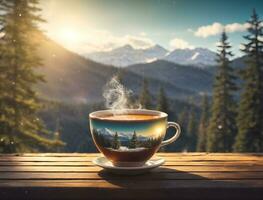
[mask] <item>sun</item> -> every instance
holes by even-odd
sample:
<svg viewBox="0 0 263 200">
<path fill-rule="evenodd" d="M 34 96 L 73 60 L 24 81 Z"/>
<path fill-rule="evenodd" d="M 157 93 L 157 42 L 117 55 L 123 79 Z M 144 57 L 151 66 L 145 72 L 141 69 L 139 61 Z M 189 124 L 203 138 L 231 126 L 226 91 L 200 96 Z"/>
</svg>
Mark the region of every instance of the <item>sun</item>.
<svg viewBox="0 0 263 200">
<path fill-rule="evenodd" d="M 67 28 L 65 28 L 61 30 L 59 36 L 60 34 L 61 40 L 62 40 L 66 43 L 76 43 L 79 39 L 79 37 L 78 32 L 73 29 Z"/>
</svg>

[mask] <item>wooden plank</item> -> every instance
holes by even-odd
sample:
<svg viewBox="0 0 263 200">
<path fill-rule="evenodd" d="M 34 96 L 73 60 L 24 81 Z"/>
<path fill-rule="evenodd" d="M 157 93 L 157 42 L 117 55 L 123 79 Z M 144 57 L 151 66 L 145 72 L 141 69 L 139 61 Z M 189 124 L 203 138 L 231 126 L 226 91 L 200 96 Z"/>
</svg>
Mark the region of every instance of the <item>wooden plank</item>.
<svg viewBox="0 0 263 200">
<path fill-rule="evenodd" d="M 69 166 L 54 166 L 56 167 L 50 166 L 11 166 L 0 166 L 0 172 L 13 172 L 11 171 L 24 172 L 55 172 L 96 172 L 101 170 L 101 168 L 100 167 L 92 166 L 73 166 L 75 167 Z M 205 171 L 209 172 L 213 171 L 217 172 L 218 171 L 237 171 L 235 172 L 242 171 L 261 172 L 263 171 L 263 167 L 261 166 L 241 166 L 238 165 L 234 166 L 218 166 L 220 167 L 214 166 L 166 166 L 160 167 L 154 170 L 167 171 L 177 171 L 175 170 L 192 172 L 195 171 Z"/>
<path fill-rule="evenodd" d="M 236 162 L 230 161 L 210 161 L 212 162 L 204 161 L 166 161 L 164 165 L 167 166 L 237 166 L 235 165 L 242 166 L 262 166 L 263 168 L 263 162 L 261 161 L 256 161 L 258 162 L 252 161 L 240 161 L 242 162 L 234 161 Z M 35 162 L 29 161 L 10 161 L 0 162 L 0 166 L 90 166 L 95 165 L 89 160 L 84 162 L 82 161 L 73 161 L 75 162 L 69 161 L 65 162 L 61 161 L 61 162 L 54 161 L 50 162 L 40 161 L 33 161 Z"/>
<path fill-rule="evenodd" d="M 185 172 L 178 172 L 170 173 L 172 172 L 158 173 L 149 173 L 141 175 L 135 176 L 128 176 L 114 175 L 103 171 L 100 173 L 93 173 L 95 172 L 87 173 L 71 173 L 55 172 L 57 173 L 51 172 L 46 173 L 32 172 L 0 172 L 0 180 L 104 180 L 102 179 L 111 180 L 123 180 L 127 179 L 132 180 L 187 180 L 200 180 L 204 179 L 215 180 L 244 180 L 242 179 L 251 180 L 263 180 L 263 172 L 259 172 L 255 173 L 251 172 L 196 172 L 189 173 Z"/>
<path fill-rule="evenodd" d="M 186 180 L 160 180 L 156 181 L 146 180 L 131 180 L 127 179 L 123 180 L 105 180 L 66 180 L 68 181 L 60 180 L 0 180 L 0 187 L 38 187 L 72 187 L 107 188 L 121 188 L 138 189 L 142 190 L 147 189 L 157 189 L 189 188 L 248 188 L 263 188 L 263 180 L 190 180 L 192 181 Z"/>
<path fill-rule="evenodd" d="M 107 197 L 110 199 L 121 199 L 125 198 L 130 199 L 161 199 L 165 198 L 192 199 L 217 199 L 262 199 L 263 193 L 263 154 L 223 154 L 189 153 L 185 154 L 177 153 L 161 153 L 157 156 L 164 157 L 167 161 L 165 166 L 158 168 L 147 174 L 133 177 L 111 175 L 100 168 L 92 165 L 91 160 L 100 154 L 25 154 L 24 156 L 4 155 L 0 155 L 0 199 L 41 199 L 41 197 L 51 199 L 104 199 Z"/>
</svg>

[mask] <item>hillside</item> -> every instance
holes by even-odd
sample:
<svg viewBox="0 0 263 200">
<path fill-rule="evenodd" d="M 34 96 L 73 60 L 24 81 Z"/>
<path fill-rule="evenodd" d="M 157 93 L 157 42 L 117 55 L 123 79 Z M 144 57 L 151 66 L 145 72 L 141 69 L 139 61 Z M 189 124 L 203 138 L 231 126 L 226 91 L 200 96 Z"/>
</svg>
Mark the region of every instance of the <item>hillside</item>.
<svg viewBox="0 0 263 200">
<path fill-rule="evenodd" d="M 195 67 L 181 65 L 162 60 L 159 60 L 154 62 L 145 64 L 141 64 L 130 66 L 126 69 L 137 74 L 142 74 L 147 77 L 151 78 L 155 78 L 159 80 L 168 82 L 186 90 L 191 90 L 197 92 L 211 92 L 212 85 L 213 79 L 213 74 L 206 70 Z"/>
</svg>

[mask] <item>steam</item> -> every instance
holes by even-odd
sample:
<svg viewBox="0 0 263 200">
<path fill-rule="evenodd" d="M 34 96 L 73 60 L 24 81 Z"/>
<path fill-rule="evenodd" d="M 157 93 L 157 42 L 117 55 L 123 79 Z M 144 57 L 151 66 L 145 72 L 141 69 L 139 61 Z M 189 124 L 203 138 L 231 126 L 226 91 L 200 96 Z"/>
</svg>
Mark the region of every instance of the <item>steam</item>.
<svg viewBox="0 0 263 200">
<path fill-rule="evenodd" d="M 123 113 L 125 109 L 140 109 L 141 107 L 141 105 L 137 102 L 133 100 L 133 92 L 130 90 L 126 88 L 120 83 L 118 78 L 117 76 L 113 76 L 111 80 L 105 85 L 103 93 L 103 97 L 105 98 L 105 105 L 107 109 L 116 110 L 114 111 Z"/>
</svg>

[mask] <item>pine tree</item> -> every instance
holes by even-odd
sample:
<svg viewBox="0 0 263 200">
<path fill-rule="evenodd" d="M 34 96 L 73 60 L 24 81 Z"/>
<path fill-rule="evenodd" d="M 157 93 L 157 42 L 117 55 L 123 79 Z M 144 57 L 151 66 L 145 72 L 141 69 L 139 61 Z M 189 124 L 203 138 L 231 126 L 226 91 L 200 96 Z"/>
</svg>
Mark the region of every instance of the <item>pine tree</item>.
<svg viewBox="0 0 263 200">
<path fill-rule="evenodd" d="M 35 68 L 41 65 L 40 60 L 36 54 L 37 43 L 41 34 L 37 26 L 38 22 L 43 22 L 38 13 L 41 10 L 37 7 L 38 1 L 36 0 L 3 0 L 0 5 L 1 21 L 2 21 L 1 34 L 3 35 L 0 40 L 0 53 L 1 79 L 4 79 L 1 89 L 0 104 L 1 113 L 0 122 L 1 125 L 0 132 L 1 141 L 0 146 L 0 152 L 14 152 L 35 151 L 50 148 L 54 145 L 63 143 L 56 141 L 52 141 L 42 136 L 45 135 L 46 131 L 41 121 L 37 116 L 37 110 L 41 107 L 36 93 L 33 88 L 36 83 L 43 81 L 43 77 L 35 73 Z"/>
<path fill-rule="evenodd" d="M 205 152 L 206 151 L 207 135 L 207 131 L 209 116 L 209 105 L 208 98 L 206 94 L 203 95 L 202 104 L 202 111 L 200 120 L 198 130 L 197 151 Z"/>
<path fill-rule="evenodd" d="M 115 149 L 119 149 L 120 147 L 120 142 L 119 137 L 117 131 L 114 136 L 113 143 L 112 144 L 112 148 Z"/>
<path fill-rule="evenodd" d="M 142 107 L 146 109 L 150 109 L 152 106 L 151 100 L 151 96 L 148 88 L 148 81 L 145 79 L 144 78 L 142 88 L 140 96 L 140 103 Z"/>
<path fill-rule="evenodd" d="M 195 112 L 194 107 L 193 101 L 191 98 L 190 103 L 191 107 L 190 107 L 188 115 L 187 132 L 187 150 L 191 152 L 195 151 L 196 150 L 197 136 L 197 121 Z"/>
<path fill-rule="evenodd" d="M 184 131 L 182 132 L 185 132 L 187 128 L 188 116 L 188 112 L 189 108 L 185 108 L 187 107 L 183 108 L 183 109 L 178 116 L 178 122 L 180 123 L 181 127 Z"/>
<path fill-rule="evenodd" d="M 163 87 L 160 87 L 158 96 L 157 101 L 157 105 L 156 109 L 160 111 L 164 112 L 168 114 L 168 117 L 170 117 L 169 107 L 168 104 L 168 100 L 167 98 L 164 90 Z M 160 147 L 159 152 L 164 152 L 166 151 L 166 147 L 165 146 L 161 146 L 163 147 Z"/>
<path fill-rule="evenodd" d="M 10 122 L 7 118 L 6 114 L 8 113 L 8 109 L 6 100 L 5 96 L 8 94 L 8 90 L 6 86 L 8 82 L 7 74 L 5 73 L 8 69 L 8 67 L 4 62 L 4 57 L 3 53 L 2 53 L 6 46 L 4 42 L 3 43 L 4 34 L 3 30 L 2 30 L 0 30 L 0 153 L 3 152 L 12 152 L 12 147 L 10 139 L 6 135 L 7 132 L 9 132 L 9 122 Z M 1 2 L 0 5 L 0 11 L 2 12 L 0 15 L 0 23 L 1 29 L 6 26 L 6 22 L 7 22 L 3 14 L 7 12 L 7 9 L 5 5 L 5 2 Z"/>
<path fill-rule="evenodd" d="M 168 98 L 167 100 L 166 94 L 163 88 L 164 87 L 160 87 L 158 98 L 157 103 L 157 107 L 156 109 L 163 112 L 169 113 Z"/>
<path fill-rule="evenodd" d="M 247 44 L 244 45 L 243 51 L 246 55 L 246 67 L 241 71 L 241 76 L 244 81 L 243 89 L 240 102 L 238 113 L 237 121 L 238 129 L 238 133 L 235 141 L 234 150 L 240 152 L 263 152 L 263 40 L 261 39 L 263 36 L 263 21 L 259 19 L 255 9 L 254 8 L 251 18 L 248 22 L 249 26 L 248 31 L 249 34 L 243 37 L 247 40 Z"/>
<path fill-rule="evenodd" d="M 218 63 L 218 67 L 214 83 L 213 90 L 213 96 L 211 110 L 212 115 L 209 124 L 207 135 L 207 151 L 212 152 L 231 152 L 233 143 L 236 132 L 235 117 L 236 117 L 235 108 L 234 93 L 237 88 L 236 87 L 234 82 L 236 78 L 234 75 L 234 71 L 230 65 L 229 57 L 233 55 L 230 50 L 231 47 L 228 41 L 228 37 L 224 31 L 221 36 L 220 44 L 218 46 L 218 57 L 217 61 Z"/>
<path fill-rule="evenodd" d="M 138 144 L 137 135 L 135 130 L 129 144 L 129 148 L 132 149 L 137 148 Z"/>
<path fill-rule="evenodd" d="M 189 109 L 188 107 L 184 107 L 180 113 L 178 115 L 178 123 L 180 124 L 182 133 L 185 133 L 181 135 L 180 138 L 176 144 L 177 147 L 182 151 L 183 151 L 187 150 L 188 146 L 187 147 L 188 141 L 188 136 L 186 135 L 187 131 L 188 122 L 189 116 Z M 172 147 L 168 146 L 167 145 L 167 149 L 169 149 Z"/>
</svg>

